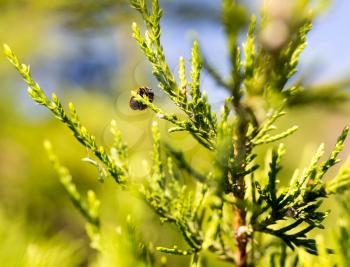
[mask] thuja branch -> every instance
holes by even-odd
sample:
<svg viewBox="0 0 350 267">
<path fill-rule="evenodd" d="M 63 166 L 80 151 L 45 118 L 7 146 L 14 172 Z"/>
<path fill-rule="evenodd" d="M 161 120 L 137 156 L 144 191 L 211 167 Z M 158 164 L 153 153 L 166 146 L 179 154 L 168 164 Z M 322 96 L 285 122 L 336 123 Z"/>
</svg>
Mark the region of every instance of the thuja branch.
<svg viewBox="0 0 350 267">
<path fill-rule="evenodd" d="M 244 202 L 246 190 L 245 180 L 246 160 L 247 156 L 250 152 L 248 136 L 248 129 L 253 113 L 249 112 L 245 104 L 242 103 L 241 99 L 243 92 L 241 85 L 243 78 L 241 69 L 242 65 L 241 61 L 240 48 L 237 44 L 237 38 L 240 31 L 241 30 L 239 25 L 234 25 L 233 19 L 234 15 L 237 15 L 237 6 L 235 2 L 223 0 L 223 22 L 225 27 L 228 43 L 228 49 L 230 54 L 231 64 L 231 84 L 229 88 L 232 95 L 232 103 L 236 117 L 236 125 L 233 137 L 234 151 L 233 155 L 235 172 L 240 174 L 234 174 L 232 178 L 232 191 L 231 191 L 237 202 Z M 237 266 L 247 266 L 247 247 L 248 239 L 246 217 L 246 208 L 241 206 L 234 205 L 234 223 L 233 227 L 234 235 L 236 241 L 237 249 L 235 257 Z"/>
<path fill-rule="evenodd" d="M 20 62 L 17 56 L 12 51 L 8 45 L 4 45 L 4 52 L 7 58 L 17 70 L 29 87 L 28 89 L 28 93 L 32 99 L 40 105 L 44 106 L 48 109 L 71 130 L 76 139 L 87 148 L 91 150 L 96 157 L 103 163 L 109 173 L 118 184 L 125 184 L 127 179 L 127 170 L 122 166 L 117 166 L 110 156 L 106 151 L 104 147 L 97 144 L 96 139 L 93 135 L 89 133 L 85 127 L 81 125 L 81 123 L 74 106 L 71 102 L 69 105 L 69 115 L 64 109 L 58 97 L 53 93 L 51 99 L 47 96 L 39 85 L 33 79 L 30 71 L 30 67 Z"/>
<path fill-rule="evenodd" d="M 230 251 L 224 249 L 216 244 L 215 238 L 209 237 L 204 240 L 205 225 L 211 224 L 210 220 L 213 215 L 207 216 L 217 210 L 210 206 L 206 207 L 204 199 L 209 198 L 209 190 L 206 184 L 198 184 L 195 194 L 184 185 L 180 183 L 175 176 L 173 170 L 171 156 L 167 157 L 167 168 L 163 166 L 159 136 L 156 122 L 153 126 L 154 140 L 153 163 L 152 174 L 145 187 L 131 182 L 126 183 L 125 178 L 128 172 L 127 155 L 127 146 L 121 141 L 121 134 L 114 121 L 112 121 L 112 133 L 114 136 L 114 143 L 110 153 L 105 152 L 105 149 L 96 145 L 95 137 L 88 133 L 81 123 L 73 104 L 69 105 L 70 110 L 68 115 L 63 108 L 60 101 L 54 94 L 51 100 L 45 94 L 41 88 L 33 79 L 29 71 L 29 67 L 21 63 L 8 46 L 4 46 L 5 54 L 18 71 L 22 76 L 29 86 L 28 90 L 31 97 L 38 103 L 49 109 L 54 115 L 71 129 L 75 138 L 86 147 L 90 149 L 119 184 L 125 185 L 130 192 L 135 193 L 134 190 L 139 191 L 146 202 L 159 216 L 162 222 L 168 222 L 174 224 L 182 235 L 190 248 L 182 251 L 187 251 L 187 255 L 193 254 L 196 260 L 200 252 L 205 249 L 219 255 L 222 260 L 233 261 Z M 78 192 L 67 169 L 60 165 L 55 157 L 50 154 L 50 157 L 55 167 L 62 178 L 62 182 L 74 204 L 88 222 L 95 222 L 91 225 L 99 225 L 99 221 L 92 221 L 96 219 L 91 216 L 87 205 Z M 87 233 L 93 237 L 95 232 L 90 226 Z M 100 165 L 92 160 L 88 160 L 101 169 Z M 161 249 L 159 251 L 170 252 L 173 250 Z M 159 108 L 148 106 L 155 109 L 159 115 Z M 147 101 L 141 98 L 140 101 Z M 201 178 L 203 183 L 205 178 Z M 88 198 L 92 196 L 90 192 Z M 50 146 L 46 145 L 49 150 Z"/>
<path fill-rule="evenodd" d="M 152 66 L 153 74 L 159 83 L 159 86 L 175 105 L 176 105 L 186 114 L 187 118 L 186 123 L 182 122 L 173 116 L 168 116 L 162 112 L 151 103 L 146 104 L 155 112 L 160 115 L 160 117 L 169 121 L 176 125 L 176 131 L 187 131 L 200 143 L 208 149 L 214 149 L 214 142 L 216 135 L 216 115 L 212 112 L 205 93 L 200 91 L 200 74 L 202 66 L 202 61 L 199 52 L 198 42 L 196 40 L 193 45 L 191 59 L 191 71 L 190 73 L 191 81 L 187 81 L 184 59 L 181 57 L 179 61 L 179 76 L 180 84 L 175 80 L 175 76 L 171 71 L 166 59 L 160 39 L 161 35 L 160 22 L 163 13 L 159 6 L 158 0 L 153 0 L 150 9 L 145 0 L 131 0 L 131 5 L 142 15 L 147 29 L 143 36 L 139 27 L 135 22 L 132 26 L 133 35 L 145 55 Z"/>
<path fill-rule="evenodd" d="M 86 231 L 91 241 L 90 246 L 95 249 L 101 251 L 102 247 L 100 241 L 100 229 L 101 225 L 100 220 L 100 201 L 98 200 L 94 191 L 90 190 L 87 193 L 86 198 L 83 197 L 78 191 L 75 184 L 72 180 L 72 177 L 68 169 L 60 163 L 56 155 L 53 153 L 51 143 L 45 140 L 44 146 L 48 154 L 50 160 L 52 164 L 59 176 L 62 184 L 67 192 L 70 199 L 73 204 L 82 215 L 87 222 L 86 227 Z"/>
<path fill-rule="evenodd" d="M 73 104 L 69 104 L 70 111 L 66 112 L 56 94 L 49 98 L 31 76 L 29 67 L 21 63 L 8 46 L 4 46 L 4 53 L 29 86 L 28 92 L 32 99 L 49 110 L 71 130 L 75 138 L 95 155 L 97 162 L 89 159 L 103 175 L 106 171 L 120 184 L 138 192 L 149 206 L 159 217 L 161 221 L 173 224 L 186 242 L 186 248 L 157 246 L 157 250 L 163 253 L 192 257 L 191 266 L 199 266 L 201 253 L 206 250 L 215 254 L 218 258 L 242 267 L 255 262 L 254 252 L 248 260 L 247 246 L 250 241 L 254 245 L 254 238 L 260 232 L 282 240 L 284 255 L 287 246 L 293 250 L 297 247 L 302 247 L 309 253 L 318 254 L 316 240 L 307 236 L 313 228 L 325 228 L 322 224 L 329 212 L 320 210 L 324 198 L 348 189 L 350 185 L 349 160 L 341 169 L 335 178 L 327 182 L 322 181 L 325 173 L 339 161 L 338 156 L 343 148 L 348 129 L 343 130 L 328 158 L 324 162 L 320 162 L 325 149 L 322 144 L 303 173 L 295 172 L 288 187 L 280 186 L 278 180 L 282 166 L 281 160 L 285 150 L 282 144 L 272 150 L 265 175 L 259 169 L 259 165 L 255 163 L 255 148 L 286 138 L 297 130 L 295 126 L 273 135 L 275 121 L 285 113 L 280 109 L 269 113 L 254 106 L 253 96 L 262 98 L 270 106 L 269 97 L 275 94 L 289 104 L 296 90 L 291 88 L 284 90 L 288 80 L 296 71 L 299 56 L 306 44 L 306 34 L 312 28 L 308 17 L 297 25 L 294 33 L 289 36 L 284 47 L 279 47 L 277 51 L 266 50 L 256 37 L 257 19 L 252 16 L 243 50 L 245 56 L 241 57 L 241 47 L 238 43 L 238 37 L 246 24 L 245 14 L 235 1 L 223 0 L 223 22 L 226 31 L 231 68 L 229 80 L 223 79 L 217 71 L 207 66 L 208 71 L 230 94 L 222 107 L 221 118 L 217 121 L 216 114 L 212 112 L 205 93 L 201 89 L 200 77 L 203 61 L 197 41 L 193 43 L 189 71 L 187 76 L 184 58 L 180 57 L 178 80 L 167 63 L 161 42 L 161 31 L 160 22 L 163 12 L 157 0 L 131 0 L 131 4 L 142 16 L 146 29 L 143 34 L 135 22 L 132 27 L 133 35 L 149 62 L 160 88 L 179 109 L 183 115 L 169 113 L 156 106 L 145 96 L 135 93 L 132 100 L 154 112 L 158 118 L 163 119 L 174 125 L 168 132 L 185 131 L 191 134 L 198 143 L 209 149 L 213 160 L 213 170 L 206 173 L 199 172 L 188 163 L 182 153 L 173 149 L 169 146 L 164 150 L 161 144 L 157 123 L 152 124 L 153 142 L 153 163 L 145 184 L 141 185 L 129 182 L 127 146 L 121 141 L 121 133 L 112 121 L 114 144 L 110 152 L 96 144 L 95 137 L 83 127 Z M 100 226 L 99 218 L 89 200 L 94 200 L 94 195 L 90 193 L 85 200 L 75 187 L 68 172 L 51 153 L 51 159 L 73 203 L 89 223 L 98 230 Z M 137 248 L 140 243 L 134 227 L 130 223 L 128 232 L 135 245 L 134 249 L 139 258 L 150 266 L 155 264 L 152 246 L 143 246 L 141 251 Z M 178 178 L 179 173 L 185 173 L 195 180 L 189 187 Z M 266 120 L 256 118 L 255 110 L 265 114 Z"/>
</svg>

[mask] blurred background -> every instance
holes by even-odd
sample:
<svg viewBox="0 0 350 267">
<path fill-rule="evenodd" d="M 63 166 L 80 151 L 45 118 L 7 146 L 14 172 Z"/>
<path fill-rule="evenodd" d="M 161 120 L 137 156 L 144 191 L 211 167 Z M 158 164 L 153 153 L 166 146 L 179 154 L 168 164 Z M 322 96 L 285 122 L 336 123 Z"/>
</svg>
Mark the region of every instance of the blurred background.
<svg viewBox="0 0 350 267">
<path fill-rule="evenodd" d="M 26 86 L 3 56 L 0 60 L 0 223 L 0 260 L 4 266 L 104 266 L 104 259 L 99 259 L 89 245 L 84 230 L 84 221 L 71 204 L 48 160 L 42 145 L 44 139 L 49 139 L 61 160 L 70 170 L 79 189 L 83 192 L 90 188 L 95 190 L 102 203 L 102 222 L 112 229 L 123 224 L 126 215 L 130 213 L 148 239 L 159 245 L 181 244 L 181 238 L 172 227 L 160 225 L 156 216 L 143 204 L 123 192 L 109 179 L 104 183 L 97 182 L 98 173 L 92 166 L 80 160 L 87 155 L 87 151 L 74 140 L 69 131 L 46 110 L 36 105 L 26 94 Z M 140 20 L 136 11 L 132 10 L 126 0 L 75 1 L 61 0 L 52 1 L 36 0 L 0 0 L 0 43 L 7 43 L 24 62 L 30 64 L 34 77 L 46 93 L 56 92 L 66 106 L 70 101 L 75 104 L 84 125 L 105 145 L 112 144 L 108 126 L 113 118 L 117 121 L 131 154 L 130 163 L 131 174 L 142 179 L 147 178 L 146 164 L 150 156 L 151 146 L 150 126 L 155 117 L 151 111 L 134 112 L 128 106 L 130 91 L 142 85 L 157 87 L 149 66 L 131 36 L 131 22 Z M 198 38 L 203 53 L 211 64 L 223 75 L 228 75 L 229 67 L 224 30 L 221 23 L 221 1 L 203 0 L 159 1 L 165 10 L 165 15 L 162 21 L 163 32 L 162 39 L 166 55 L 172 69 L 177 72 L 178 57 L 183 56 L 189 62 L 192 39 Z M 350 2 L 345 0 L 334 0 L 321 16 L 317 18 L 314 27 L 308 37 L 308 46 L 302 54 L 299 69 L 306 84 L 311 86 L 339 81 L 349 84 L 350 76 L 350 15 Z M 325 142 L 327 148 L 331 147 L 344 125 L 350 123 L 350 114 L 348 101 L 329 105 L 311 103 L 305 106 L 291 108 L 280 124 L 286 126 L 297 124 L 301 129 L 287 140 L 287 152 L 283 174 L 289 178 L 294 168 L 306 166 L 305 159 L 309 158 L 321 142 Z M 190 136 L 181 133 L 167 134 L 167 124 L 161 121 L 162 136 L 175 147 L 185 151 L 191 164 L 204 173 L 210 167 L 209 158 L 203 149 L 197 146 Z M 201 79 L 202 89 L 206 91 L 215 112 L 219 110 L 227 93 L 221 88 L 204 72 Z M 177 111 L 159 90 L 155 88 L 155 103 L 167 110 Z M 170 266 L 181 266 L 187 259 L 169 257 Z M 258 13 L 258 1 L 252 1 L 247 7 L 248 19 L 250 12 Z M 343 156 L 350 153 L 348 142 Z M 121 263 L 114 266 L 129 266 Z M 331 208 L 333 203 L 325 203 Z"/>
</svg>

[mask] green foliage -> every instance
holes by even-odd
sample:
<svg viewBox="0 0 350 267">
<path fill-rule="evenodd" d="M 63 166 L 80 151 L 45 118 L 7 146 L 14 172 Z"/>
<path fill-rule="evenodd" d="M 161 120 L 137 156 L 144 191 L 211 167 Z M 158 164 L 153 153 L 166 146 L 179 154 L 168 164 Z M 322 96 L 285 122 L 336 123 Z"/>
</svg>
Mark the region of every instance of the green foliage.
<svg viewBox="0 0 350 267">
<path fill-rule="evenodd" d="M 96 144 L 96 138 L 87 131 L 85 127 L 82 126 L 80 120 L 73 104 L 69 103 L 69 111 L 70 117 L 66 112 L 57 96 L 53 94 L 51 99 L 48 98 L 38 84 L 33 79 L 30 72 L 30 67 L 20 63 L 17 57 L 12 52 L 8 46 L 4 44 L 4 51 L 9 60 L 13 64 L 29 87 L 27 91 L 31 98 L 40 105 L 47 107 L 56 117 L 70 128 L 75 138 L 93 153 L 105 166 L 107 170 L 117 183 L 122 184 L 126 182 L 126 175 L 125 170 L 120 167 L 116 166 L 115 162 L 113 162 L 110 155 L 108 155 L 103 147 Z"/>
<path fill-rule="evenodd" d="M 171 122 L 177 126 L 170 131 L 188 131 L 199 142 L 208 148 L 213 150 L 213 140 L 215 137 L 215 126 L 216 118 L 214 113 L 212 113 L 205 94 L 201 93 L 199 89 L 200 70 L 202 65 L 199 50 L 198 43 L 194 42 L 192 53 L 191 66 L 192 64 L 191 75 L 192 81 L 188 84 L 186 79 L 184 63 L 180 63 L 180 70 L 179 74 L 181 83 L 181 86 L 178 86 L 174 76 L 171 72 L 169 66 L 166 61 L 163 49 L 160 42 L 161 32 L 159 23 L 163 13 L 159 6 L 158 1 L 152 1 L 152 10 L 148 8 L 145 1 L 131 1 L 131 5 L 141 14 L 145 22 L 147 29 L 143 37 L 137 24 L 133 23 L 132 28 L 133 32 L 133 36 L 139 44 L 143 52 L 151 64 L 154 75 L 159 82 L 159 86 L 180 109 L 186 114 L 188 118 L 184 120 L 180 120 L 176 115 L 167 115 L 156 108 L 144 98 L 144 104 L 146 104 L 162 118 Z M 187 91 L 187 85 L 189 85 L 191 99 L 188 98 Z"/>
<path fill-rule="evenodd" d="M 251 141 L 252 145 L 256 146 L 261 144 L 265 144 L 277 141 L 286 137 L 294 133 L 298 128 L 298 126 L 294 126 L 277 135 L 270 136 L 269 132 L 277 128 L 273 125 L 277 119 L 285 114 L 282 110 L 282 109 L 272 112 L 272 113 L 259 129 L 255 131 L 257 131 L 257 132 L 253 139 Z"/>
<path fill-rule="evenodd" d="M 257 202 L 259 209 L 253 216 L 256 224 L 255 229 L 258 231 L 265 232 L 276 236 L 282 239 L 290 248 L 294 249 L 294 246 L 304 246 L 309 253 L 317 254 L 316 242 L 305 235 L 316 227 L 323 228 L 322 222 L 328 214 L 328 212 L 322 212 L 318 210 L 322 203 L 322 199 L 328 196 L 332 192 L 327 187 L 326 183 L 322 181 L 322 177 L 327 170 L 338 161 L 336 157 L 339 152 L 343 147 L 343 143 L 348 132 L 347 127 L 342 133 L 337 142 L 328 160 L 318 165 L 320 158 L 324 152 L 322 145 L 313 158 L 310 165 L 299 178 L 296 174 L 291 181 L 289 188 L 281 189 L 281 193 L 277 195 L 276 188 L 276 177 L 281 167 L 280 162 L 284 150 L 281 145 L 277 151 L 273 151 L 268 176 L 268 184 L 262 187 L 259 182 L 255 182 L 259 196 Z M 288 221 L 289 217 L 293 219 L 293 222 L 286 226 L 276 229 L 269 228 L 269 226 L 276 225 L 282 221 Z M 287 233 L 303 224 L 307 225 L 300 230 L 289 234 Z M 331 182 L 341 186 L 335 179 Z M 263 217 L 262 221 L 259 217 Z"/>
<path fill-rule="evenodd" d="M 182 256 L 191 256 L 190 266 L 201 266 L 208 251 L 218 259 L 241 266 L 255 265 L 266 249 L 280 248 L 270 255 L 270 265 L 275 266 L 278 258 L 281 266 L 285 265 L 285 257 L 288 253 L 295 257 L 301 250 L 311 254 L 325 255 L 332 250 L 319 244 L 310 233 L 315 228 L 324 229 L 323 221 L 329 213 L 321 207 L 323 200 L 331 195 L 345 191 L 350 185 L 349 160 L 340 170 L 335 178 L 325 182 L 324 175 L 339 161 L 338 156 L 343 148 L 348 129 L 344 129 L 327 159 L 320 163 L 325 150 L 322 144 L 311 160 L 310 164 L 300 175 L 297 169 L 286 186 L 279 182 L 283 165 L 284 145 L 273 146 L 266 165 L 267 173 L 263 172 L 258 162 L 261 152 L 256 146 L 268 145 L 290 136 L 297 130 L 297 125 L 276 134 L 271 133 L 278 118 L 284 115 L 284 109 L 274 107 L 294 103 L 298 84 L 286 88 L 288 80 L 296 73 L 299 57 L 306 45 L 306 36 L 311 28 L 312 17 L 308 15 L 297 18 L 291 27 L 291 32 L 282 43 L 277 46 L 259 41 L 258 35 L 264 32 L 273 19 L 264 13 L 261 23 L 253 15 L 247 31 L 247 38 L 242 48 L 238 43 L 239 35 L 246 30 L 247 19 L 246 10 L 234 1 L 223 1 L 223 23 L 226 31 L 231 67 L 230 77 L 227 81 L 209 65 L 200 51 L 198 42 L 194 40 L 190 62 L 191 68 L 187 78 L 184 57 L 179 58 L 178 80 L 168 65 L 161 42 L 161 29 L 160 22 L 163 12 L 157 1 L 131 0 L 131 6 L 139 12 L 146 26 L 144 34 L 136 23 L 132 24 L 133 36 L 152 67 L 153 75 L 158 81 L 159 87 L 178 108 L 181 114 L 164 112 L 146 97 L 133 93 L 134 100 L 144 104 L 160 118 L 174 125 L 168 132 L 185 131 L 209 152 L 212 159 L 210 172 L 202 173 L 188 162 L 182 152 L 162 144 L 157 121 L 152 124 L 153 143 L 152 166 L 145 182 L 140 182 L 129 173 L 128 146 L 123 142 L 116 122 L 112 121 L 111 130 L 114 140 L 110 151 L 96 144 L 96 139 L 82 124 L 73 104 L 69 104 L 69 112 L 66 112 L 57 96 L 48 97 L 32 77 L 29 66 L 22 64 L 9 47 L 4 44 L 4 53 L 29 86 L 28 93 L 33 100 L 49 110 L 70 129 L 74 137 L 96 157 L 83 159 L 97 167 L 100 181 L 104 181 L 107 173 L 130 194 L 140 197 L 155 213 L 162 223 L 168 223 L 174 226 L 182 236 L 186 245 L 158 246 L 154 249 L 150 242 L 146 242 L 129 218 L 127 222 L 127 236 L 132 257 L 128 264 L 142 264 L 146 266 L 165 266 L 165 259 L 158 260 L 156 252 Z M 86 229 L 93 248 L 106 253 L 107 242 L 101 236 L 101 225 L 99 211 L 99 201 L 93 191 L 88 191 L 86 199 L 80 195 L 67 168 L 63 167 L 51 150 L 51 146 L 46 143 L 50 158 L 72 202 L 87 221 Z M 223 106 L 220 119 L 212 111 L 206 95 L 201 89 L 200 80 L 203 65 L 216 81 L 230 93 Z M 256 97 L 263 101 L 264 105 L 253 104 Z M 268 236 L 270 241 L 261 241 L 261 236 Z M 186 175 L 190 177 L 190 182 L 180 178 Z M 309 8 L 306 2 L 303 8 Z"/>
<path fill-rule="evenodd" d="M 343 164 L 335 178 L 328 182 L 326 189 L 328 193 L 329 194 L 333 194 L 340 193 L 344 191 L 348 188 L 350 181 L 350 158 L 348 158 L 346 162 Z"/>
<path fill-rule="evenodd" d="M 100 250 L 100 246 L 99 242 L 100 236 L 99 237 L 100 223 L 99 213 L 100 205 L 100 201 L 96 197 L 94 191 L 90 190 L 88 191 L 85 199 L 81 196 L 72 180 L 72 177 L 67 168 L 61 165 L 57 158 L 54 154 L 50 143 L 47 140 L 44 145 L 53 166 L 59 175 L 60 176 L 60 180 L 72 202 L 79 211 L 87 221 L 86 227 L 86 231 L 89 236 L 91 240 L 91 247 L 95 249 Z"/>
<path fill-rule="evenodd" d="M 1 265 L 6 266 L 40 267 L 48 266 L 52 267 L 65 266 L 77 266 L 82 263 L 84 255 L 80 254 L 81 242 L 77 240 L 69 243 L 67 237 L 63 233 L 49 234 L 48 225 L 44 222 L 38 223 L 35 227 L 31 227 L 29 219 L 23 214 L 17 213 L 16 217 L 10 214 L 3 208 L 1 208 L 0 215 L 0 236 L 1 240 L 0 247 L 0 251 Z"/>
</svg>

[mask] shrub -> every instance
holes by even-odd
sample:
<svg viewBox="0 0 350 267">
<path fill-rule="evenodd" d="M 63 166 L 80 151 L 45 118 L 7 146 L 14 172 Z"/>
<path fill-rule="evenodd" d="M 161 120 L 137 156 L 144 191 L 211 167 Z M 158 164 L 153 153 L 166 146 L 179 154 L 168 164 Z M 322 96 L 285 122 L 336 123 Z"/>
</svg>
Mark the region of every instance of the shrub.
<svg viewBox="0 0 350 267">
<path fill-rule="evenodd" d="M 8 46 L 4 45 L 4 53 L 29 86 L 28 93 L 33 100 L 48 109 L 71 130 L 75 138 L 96 157 L 85 159 L 97 167 L 101 181 L 110 176 L 118 186 L 131 194 L 139 197 L 152 208 L 162 223 L 174 224 L 188 245 L 182 249 L 176 244 L 170 247 L 157 246 L 155 250 L 149 242 L 145 241 L 130 218 L 127 218 L 127 233 L 134 258 L 124 262 L 118 261 L 120 265 L 166 266 L 166 257 L 159 257 L 155 252 L 191 257 L 190 266 L 205 266 L 207 252 L 215 255 L 217 259 L 241 266 L 251 266 L 261 264 L 267 259 L 271 265 L 286 266 L 288 257 L 294 265 L 301 264 L 307 265 L 307 256 L 297 257 L 303 253 L 318 254 L 324 261 L 333 250 L 315 239 L 310 233 L 314 228 L 324 229 L 323 222 L 329 213 L 321 208 L 323 200 L 346 190 L 350 184 L 350 166 L 348 160 L 333 179 L 325 182 L 324 175 L 339 161 L 338 154 L 342 151 L 348 131 L 346 126 L 326 158 L 322 160 L 325 150 L 323 143 L 311 159 L 309 165 L 301 172 L 295 171 L 288 184 L 284 185 L 279 183 L 285 146 L 278 142 L 293 134 L 299 127 L 294 126 L 275 133 L 275 123 L 289 106 L 316 102 L 328 102 L 344 100 L 348 96 L 337 87 L 328 92 L 318 89 L 308 90 L 298 81 L 291 79 L 297 71 L 298 59 L 306 44 L 306 35 L 311 30 L 312 20 L 317 12 L 307 12 L 309 5 L 308 1 L 299 1 L 302 5 L 290 6 L 289 12 L 294 12 L 281 17 L 268 9 L 263 9 L 261 19 L 251 16 L 244 45 L 238 43 L 240 34 L 245 31 L 247 22 L 247 10 L 232 0 L 223 0 L 222 12 L 223 22 L 226 33 L 231 69 L 229 79 L 225 79 L 209 63 L 201 52 L 199 42 L 194 40 L 190 64 L 190 71 L 186 71 L 184 58 L 180 57 L 178 79 L 168 65 L 161 42 L 161 31 L 160 22 L 163 12 L 157 0 L 153 0 L 150 5 L 144 0 L 131 0 L 131 4 L 142 16 L 146 29 L 144 33 L 136 23 L 132 24 L 133 36 L 150 64 L 159 87 L 179 109 L 180 113 L 169 113 L 154 104 L 152 89 L 144 89 L 132 92 L 131 108 L 143 110 L 147 108 L 155 113 L 159 119 L 167 121 L 173 125 L 168 132 L 186 131 L 202 146 L 209 151 L 212 159 L 210 163 L 211 171 L 202 174 L 186 161 L 185 155 L 168 144 L 162 144 L 157 122 L 152 123 L 153 143 L 153 164 L 147 181 L 141 183 L 130 175 L 128 167 L 128 147 L 122 140 L 116 121 L 112 121 L 111 130 L 114 137 L 114 145 L 108 149 L 97 144 L 96 139 L 81 123 L 74 105 L 70 102 L 68 112 L 54 93 L 50 98 L 33 79 L 29 67 L 21 62 Z M 81 195 L 76 187 L 68 170 L 62 165 L 52 151 L 51 144 L 46 140 L 45 147 L 72 202 L 86 220 L 86 230 L 91 240 L 91 247 L 102 253 L 108 251 L 108 239 L 101 238 L 100 202 L 93 191 L 88 191 L 86 196 Z M 229 94 L 223 106 L 219 117 L 213 112 L 206 95 L 201 89 L 200 76 L 203 67 Z M 347 243 L 348 228 L 342 227 L 343 237 L 339 237 L 337 243 L 343 250 Z M 188 174 L 193 180 L 188 184 L 179 181 L 177 173 Z M 256 157 L 268 157 L 267 166 L 260 166 Z M 271 149 L 265 155 L 260 146 Z M 272 32 L 280 30 L 279 40 Z M 345 256 L 335 260 L 340 265 Z"/>
</svg>

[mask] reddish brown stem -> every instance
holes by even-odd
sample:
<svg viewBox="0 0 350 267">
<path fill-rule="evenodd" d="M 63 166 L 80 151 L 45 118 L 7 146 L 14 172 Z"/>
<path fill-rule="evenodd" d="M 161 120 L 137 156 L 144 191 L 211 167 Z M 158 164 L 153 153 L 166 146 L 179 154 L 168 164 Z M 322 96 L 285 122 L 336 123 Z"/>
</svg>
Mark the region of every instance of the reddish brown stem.
<svg viewBox="0 0 350 267">
<path fill-rule="evenodd" d="M 236 240 L 237 250 L 235 255 L 236 263 L 238 267 L 247 267 L 247 244 L 246 221 L 246 210 L 243 208 L 238 206 L 234 206 L 234 223 L 233 227 L 235 240 Z M 234 101 L 234 106 L 239 120 L 236 134 L 235 149 L 235 159 L 240 169 L 243 170 L 245 169 L 245 164 L 247 149 L 247 136 L 248 122 L 245 107 L 238 101 Z M 233 192 L 234 197 L 240 202 L 244 201 L 246 188 L 245 185 L 244 176 L 237 178 L 234 185 Z"/>
<path fill-rule="evenodd" d="M 246 211 L 243 209 L 235 207 L 234 210 L 234 232 L 237 248 L 236 254 L 235 255 L 236 263 L 238 267 L 246 267 L 247 265 L 247 254 L 246 250 L 247 244 L 247 236 L 245 231 L 246 225 Z M 242 199 L 243 200 L 244 198 L 244 194 Z M 244 185 L 244 180 L 243 183 Z"/>
</svg>

